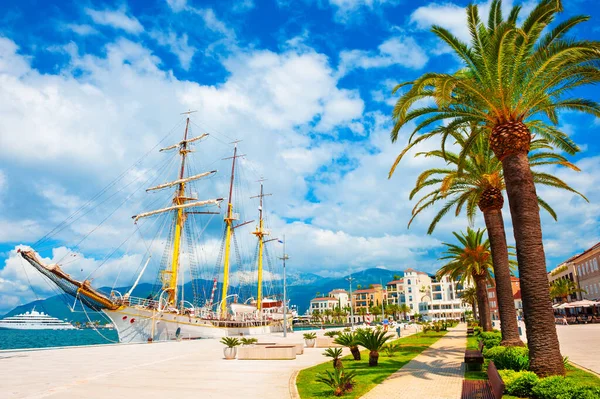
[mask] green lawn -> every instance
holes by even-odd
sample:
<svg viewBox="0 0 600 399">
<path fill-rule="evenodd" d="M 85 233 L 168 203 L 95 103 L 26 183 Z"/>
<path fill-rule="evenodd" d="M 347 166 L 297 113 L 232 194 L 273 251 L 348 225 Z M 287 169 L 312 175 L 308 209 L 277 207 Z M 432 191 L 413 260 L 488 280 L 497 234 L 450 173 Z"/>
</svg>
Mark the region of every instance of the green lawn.
<svg viewBox="0 0 600 399">
<path fill-rule="evenodd" d="M 351 355 L 344 357 L 342 361 L 345 370 L 352 370 L 357 372 L 356 385 L 352 392 L 346 394 L 342 398 L 357 398 L 363 395 L 411 360 L 443 336 L 447 332 L 429 332 L 391 341 L 402 345 L 402 350 L 398 352 L 393 357 L 389 357 L 382 351 L 379 357 L 379 365 L 375 367 L 368 367 L 368 358 L 369 352 L 365 350 L 361 352 L 362 361 L 354 361 Z M 333 397 L 331 388 L 321 383 L 315 382 L 315 378 L 318 373 L 325 374 L 325 370 L 333 370 L 331 361 L 302 370 L 299 374 L 296 382 L 301 398 Z"/>
</svg>

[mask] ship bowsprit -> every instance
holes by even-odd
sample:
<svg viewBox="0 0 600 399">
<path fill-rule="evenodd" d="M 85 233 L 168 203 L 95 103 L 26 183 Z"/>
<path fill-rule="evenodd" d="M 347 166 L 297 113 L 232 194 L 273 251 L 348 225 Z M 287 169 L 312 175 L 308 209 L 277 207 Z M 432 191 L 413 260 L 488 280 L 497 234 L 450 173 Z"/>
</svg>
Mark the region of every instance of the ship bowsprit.
<svg viewBox="0 0 600 399">
<path fill-rule="evenodd" d="M 105 295 L 92 288 L 88 280 L 80 281 L 74 279 L 60 268 L 58 264 L 48 265 L 44 264 L 37 256 L 33 250 L 18 250 L 18 253 L 30 264 L 37 270 L 57 285 L 62 290 L 66 293 L 78 299 L 86 306 L 94 310 L 108 309 L 113 310 L 119 308 L 120 305 Z"/>
</svg>

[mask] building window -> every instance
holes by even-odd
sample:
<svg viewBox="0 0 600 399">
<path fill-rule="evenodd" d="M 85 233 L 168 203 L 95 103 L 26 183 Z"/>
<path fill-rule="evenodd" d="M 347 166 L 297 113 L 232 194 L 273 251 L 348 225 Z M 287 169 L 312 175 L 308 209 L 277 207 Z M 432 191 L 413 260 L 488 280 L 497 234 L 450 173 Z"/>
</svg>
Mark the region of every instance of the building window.
<svg viewBox="0 0 600 399">
<path fill-rule="evenodd" d="M 412 287 L 408 287 L 408 293 L 412 293 Z"/>
<path fill-rule="evenodd" d="M 494 293 L 495 292 L 491 291 L 488 293 L 488 297 L 490 298 L 494 298 Z"/>
<path fill-rule="evenodd" d="M 408 280 L 408 284 L 410 285 L 411 284 L 411 280 L 409 278 Z"/>
<path fill-rule="evenodd" d="M 412 302 L 413 301 L 413 297 L 411 296 L 409 296 L 409 301 Z"/>
<path fill-rule="evenodd" d="M 581 268 L 579 265 L 577 268 L 579 276 L 580 275 L 583 274 L 581 272 Z"/>
</svg>

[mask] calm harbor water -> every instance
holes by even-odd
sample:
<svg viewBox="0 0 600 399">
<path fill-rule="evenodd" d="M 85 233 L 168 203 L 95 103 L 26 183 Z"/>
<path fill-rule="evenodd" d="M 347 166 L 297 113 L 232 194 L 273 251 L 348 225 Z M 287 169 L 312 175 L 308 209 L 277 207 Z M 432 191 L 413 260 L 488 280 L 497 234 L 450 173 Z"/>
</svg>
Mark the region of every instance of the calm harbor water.
<svg viewBox="0 0 600 399">
<path fill-rule="evenodd" d="M 99 333 L 91 329 L 84 329 L 80 330 L 0 330 L 0 349 L 13 349 L 36 348 L 89 345 L 114 343 L 113 341 L 118 341 L 118 336 L 116 330 L 100 330 L 100 333 L 107 338 L 102 337 Z"/>
</svg>

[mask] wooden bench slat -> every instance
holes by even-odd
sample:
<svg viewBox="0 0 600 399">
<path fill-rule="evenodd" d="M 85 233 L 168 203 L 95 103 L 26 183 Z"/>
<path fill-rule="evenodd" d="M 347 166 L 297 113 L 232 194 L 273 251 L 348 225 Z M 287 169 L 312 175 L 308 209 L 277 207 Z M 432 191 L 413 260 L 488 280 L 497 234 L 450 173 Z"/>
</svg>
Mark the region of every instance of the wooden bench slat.
<svg viewBox="0 0 600 399">
<path fill-rule="evenodd" d="M 461 399 L 495 399 L 492 390 L 492 388 L 489 382 L 485 380 L 463 380 Z"/>
</svg>

